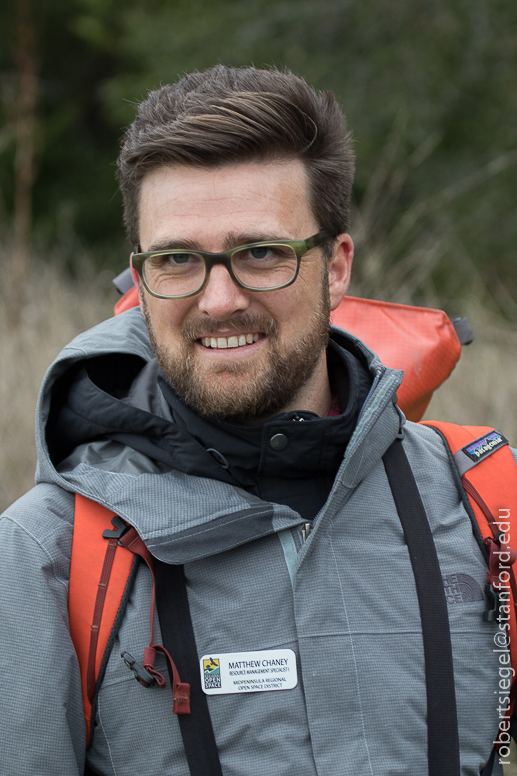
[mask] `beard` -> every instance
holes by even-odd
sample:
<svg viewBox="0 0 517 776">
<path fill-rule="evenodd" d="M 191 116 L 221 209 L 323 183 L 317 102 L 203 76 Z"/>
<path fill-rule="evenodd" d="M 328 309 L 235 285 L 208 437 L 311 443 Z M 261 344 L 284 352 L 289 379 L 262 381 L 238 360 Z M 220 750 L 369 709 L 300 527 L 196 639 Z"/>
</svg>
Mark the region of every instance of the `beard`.
<svg viewBox="0 0 517 776">
<path fill-rule="evenodd" d="M 210 417 L 235 423 L 256 423 L 278 414 L 295 399 L 296 395 L 311 377 L 328 343 L 329 331 L 330 303 L 328 289 L 328 279 L 324 273 L 318 306 L 311 316 L 303 333 L 287 343 L 280 343 L 278 323 L 270 316 L 248 313 L 237 315 L 226 321 L 211 319 L 184 322 L 182 329 L 180 348 L 173 351 L 157 340 L 145 294 L 141 295 L 142 305 L 151 343 L 164 376 L 183 402 L 203 417 Z M 256 331 L 266 334 L 269 340 L 265 357 L 237 363 L 213 364 L 202 364 L 196 354 L 196 340 L 203 336 L 223 330 Z"/>
</svg>

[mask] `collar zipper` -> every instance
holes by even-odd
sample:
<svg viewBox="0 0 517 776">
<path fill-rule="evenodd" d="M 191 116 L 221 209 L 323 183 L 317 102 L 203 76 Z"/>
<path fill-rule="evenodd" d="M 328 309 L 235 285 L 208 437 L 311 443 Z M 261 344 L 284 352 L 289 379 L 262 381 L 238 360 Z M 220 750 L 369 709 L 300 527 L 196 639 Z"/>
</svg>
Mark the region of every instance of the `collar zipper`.
<svg viewBox="0 0 517 776">
<path fill-rule="evenodd" d="M 310 522 L 306 522 L 301 525 L 301 527 L 302 545 L 306 541 L 313 529 L 313 524 Z"/>
</svg>

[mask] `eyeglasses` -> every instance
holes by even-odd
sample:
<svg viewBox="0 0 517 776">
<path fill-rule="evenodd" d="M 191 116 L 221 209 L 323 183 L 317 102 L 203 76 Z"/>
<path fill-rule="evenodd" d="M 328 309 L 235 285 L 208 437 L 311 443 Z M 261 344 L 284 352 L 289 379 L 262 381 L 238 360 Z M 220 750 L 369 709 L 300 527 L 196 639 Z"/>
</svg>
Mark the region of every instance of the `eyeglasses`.
<svg viewBox="0 0 517 776">
<path fill-rule="evenodd" d="M 322 244 L 331 238 L 331 234 L 324 230 L 304 240 L 268 241 L 239 246 L 220 253 L 214 253 L 177 249 L 133 254 L 132 259 L 133 268 L 137 271 L 147 291 L 154 297 L 168 299 L 189 297 L 201 292 L 207 283 L 210 271 L 215 264 L 223 264 L 237 285 L 249 291 L 267 291 L 276 290 L 291 285 L 297 279 L 301 259 L 308 251 Z"/>
</svg>

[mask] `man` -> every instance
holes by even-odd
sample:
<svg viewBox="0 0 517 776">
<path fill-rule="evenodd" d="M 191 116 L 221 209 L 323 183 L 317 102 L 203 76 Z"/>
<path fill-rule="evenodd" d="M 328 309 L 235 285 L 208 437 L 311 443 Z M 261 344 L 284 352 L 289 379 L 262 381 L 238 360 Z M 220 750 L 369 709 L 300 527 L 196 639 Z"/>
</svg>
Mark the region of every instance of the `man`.
<svg viewBox="0 0 517 776">
<path fill-rule="evenodd" d="M 4 676 L 0 772 L 7 774 L 80 774 L 85 764 L 85 730 L 78 663 L 68 629 L 67 597 L 75 493 L 104 505 L 134 528 L 156 560 L 159 610 L 153 643 L 161 644 L 160 626 L 179 604 L 163 581 L 167 569 L 184 566 L 196 651 L 205 679 L 189 677 L 191 692 L 207 700 L 206 728 L 189 740 L 182 725 L 197 724 L 200 704 L 192 702 L 191 715 L 172 714 L 172 690 L 138 684 L 119 654 L 129 654 L 140 664 L 148 642 L 152 576 L 143 562 L 132 577 L 97 683 L 92 734 L 86 754 L 89 769 L 98 774 L 188 774 L 211 740 L 216 740 L 205 773 L 306 776 L 435 774 L 440 752 L 428 750 L 428 697 L 436 677 L 429 677 L 414 571 L 382 458 L 393 445 L 406 450 L 431 529 L 441 574 L 463 573 L 481 590 L 487 569 L 457 488 L 443 442 L 433 430 L 406 423 L 395 402 L 401 374 L 387 369 L 360 341 L 329 325 L 329 312 L 341 302 L 348 288 L 353 251 L 348 226 L 353 159 L 344 119 L 332 95 L 316 93 L 291 73 L 218 67 L 150 93 L 125 137 L 118 168 L 141 305 L 83 334 L 62 352 L 45 380 L 39 403 L 37 487 L 6 511 L 2 521 L 2 627 Z M 491 644 L 496 624 L 483 621 L 484 599 L 449 606 L 449 622 L 456 695 L 438 713 L 456 715 L 460 759 L 449 772 L 477 775 L 489 757 L 497 727 L 497 659 Z M 158 654 L 154 668 L 167 675 L 166 661 Z"/>
</svg>

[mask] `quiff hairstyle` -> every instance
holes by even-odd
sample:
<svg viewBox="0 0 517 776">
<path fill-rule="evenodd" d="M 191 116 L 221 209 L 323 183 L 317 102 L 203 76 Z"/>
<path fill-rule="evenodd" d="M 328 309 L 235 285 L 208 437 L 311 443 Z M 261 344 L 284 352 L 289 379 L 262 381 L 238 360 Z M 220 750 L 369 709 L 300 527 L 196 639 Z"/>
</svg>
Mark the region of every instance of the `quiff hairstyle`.
<svg viewBox="0 0 517 776">
<path fill-rule="evenodd" d="M 300 160 L 305 166 L 309 184 L 309 204 L 320 229 L 327 229 L 333 237 L 347 231 L 349 226 L 350 200 L 354 169 L 354 156 L 345 118 L 331 92 L 317 92 L 301 78 L 288 71 L 262 70 L 253 67 L 233 68 L 218 65 L 208 70 L 186 75 L 177 82 L 154 91 L 139 105 L 136 117 L 126 132 L 117 164 L 117 174 L 124 201 L 124 222 L 131 245 L 139 245 L 139 203 L 141 182 L 147 172 L 163 165 L 188 165 L 209 169 L 242 162 Z"/>
</svg>

